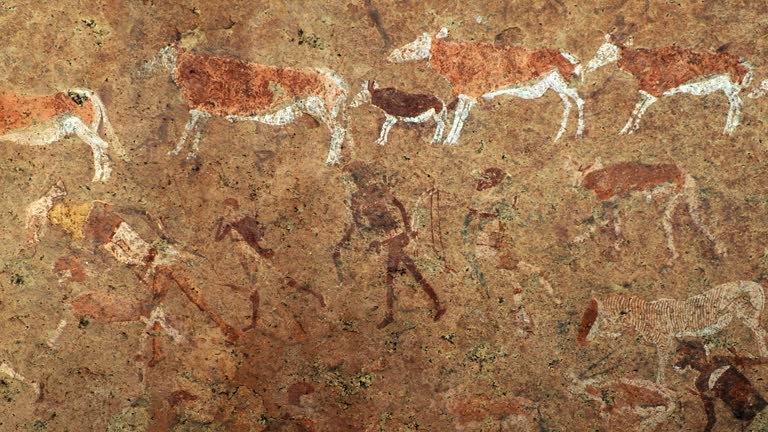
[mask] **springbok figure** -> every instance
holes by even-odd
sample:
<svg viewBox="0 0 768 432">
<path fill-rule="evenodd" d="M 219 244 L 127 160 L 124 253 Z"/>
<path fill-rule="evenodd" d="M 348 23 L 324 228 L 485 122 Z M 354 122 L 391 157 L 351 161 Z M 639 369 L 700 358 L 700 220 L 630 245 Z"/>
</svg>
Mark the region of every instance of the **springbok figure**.
<svg viewBox="0 0 768 432">
<path fill-rule="evenodd" d="M 573 55 L 560 51 L 496 45 L 483 43 L 445 41 L 449 31 L 444 27 L 435 36 L 425 33 L 412 42 L 392 52 L 388 58 L 388 62 L 399 63 L 408 61 L 427 60 L 432 68 L 450 82 L 458 99 L 453 124 L 445 140 L 446 144 L 453 145 L 457 143 L 464 123 L 479 98 L 489 100 L 501 95 L 508 95 L 526 99 L 536 99 L 542 97 L 549 88 L 555 91 L 563 101 L 564 110 L 560 128 L 554 140 L 559 140 L 566 130 L 568 118 L 572 105 L 570 100 L 575 101 L 578 111 L 578 125 L 576 136 L 581 136 L 583 129 L 583 101 L 576 90 L 569 86 L 570 77 L 580 76 L 582 67 Z"/>
<path fill-rule="evenodd" d="M 619 134 L 630 134 L 637 130 L 641 119 L 646 110 L 660 98 L 682 93 L 703 96 L 722 90 L 729 101 L 730 106 L 723 134 L 731 135 L 739 124 L 742 101 L 738 94 L 749 85 L 753 77 L 752 66 L 747 62 L 731 54 L 718 52 L 699 52 L 675 46 L 651 49 L 641 48 L 632 48 L 632 39 L 623 44 L 616 43 L 610 35 L 606 35 L 604 43 L 598 50 L 595 56 L 587 65 L 586 73 L 592 72 L 603 66 L 616 62 L 620 69 L 632 75 L 638 80 L 640 97 L 627 123 Z"/>
<path fill-rule="evenodd" d="M 600 333 L 618 338 L 623 330 L 633 329 L 647 342 L 656 346 L 658 358 L 657 382 L 663 383 L 665 371 L 669 358 L 676 347 L 675 339 L 686 337 L 704 337 L 718 334 L 733 320 L 739 320 L 752 331 L 761 357 L 768 357 L 768 349 L 765 341 L 766 333 L 760 325 L 760 318 L 765 302 L 764 290 L 760 284 L 750 281 L 738 281 L 719 285 L 703 293 L 683 300 L 663 299 L 648 301 L 638 297 L 616 294 L 601 298 L 593 298 L 584 313 L 578 331 L 578 340 L 580 344 L 585 345 Z"/>
<path fill-rule="evenodd" d="M 82 89 L 71 89 L 49 95 L 25 96 L 9 92 L 0 93 L 0 141 L 7 141 L 22 145 L 33 146 L 42 146 L 51 144 L 71 135 L 75 135 L 91 147 L 94 161 L 94 171 L 93 182 L 105 182 L 110 178 L 111 172 L 109 153 L 109 144 L 98 135 L 100 126 L 105 134 L 121 158 L 126 159 L 125 153 L 108 119 L 105 107 L 101 99 L 92 90 Z"/>
<path fill-rule="evenodd" d="M 213 55 L 187 50 L 177 45 L 171 45 L 162 49 L 156 57 L 145 64 L 144 71 L 151 71 L 159 66 L 172 70 L 174 80 L 181 89 L 183 97 L 190 111 L 190 116 L 180 139 L 170 154 L 177 155 L 184 147 L 190 135 L 194 134 L 188 158 L 197 157 L 202 125 L 213 116 L 223 116 L 230 122 L 241 121 L 254 121 L 276 126 L 283 126 L 299 119 L 303 114 L 307 114 L 328 127 L 331 133 L 330 148 L 326 163 L 330 165 L 337 164 L 341 158 L 341 149 L 347 133 L 345 106 L 349 89 L 343 80 L 328 70 L 287 68 L 248 63 L 232 57 Z"/>
<path fill-rule="evenodd" d="M 444 131 L 447 112 L 444 102 L 435 96 L 423 94 L 414 94 L 401 91 L 394 88 L 379 88 L 375 81 L 364 81 L 361 92 L 352 99 L 350 106 L 356 108 L 368 102 L 385 112 L 386 119 L 382 126 L 380 137 L 374 142 L 382 146 L 387 142 L 390 129 L 399 121 L 410 123 L 424 123 L 433 118 L 436 124 L 436 130 L 432 142 L 437 143 L 441 140 Z"/>
<path fill-rule="evenodd" d="M 586 168 L 579 168 L 574 180 L 574 186 L 578 185 L 594 192 L 602 202 L 615 204 L 618 200 L 634 194 L 644 194 L 649 201 L 656 195 L 668 194 L 662 223 L 670 256 L 669 263 L 680 257 L 675 246 L 672 219 L 679 204 L 683 201 L 687 204 L 688 212 L 696 226 L 713 245 L 716 254 L 724 255 L 726 251 L 711 231 L 701 220 L 698 188 L 695 179 L 675 164 L 647 164 L 636 162 L 620 162 L 604 167 L 599 157 L 594 163 Z M 585 233 L 574 238 L 574 242 L 581 243 L 591 236 L 599 227 L 612 225 L 616 239 L 614 249 L 619 250 L 622 239 L 618 210 L 616 205 L 611 205 L 611 214 L 607 220 L 600 220 Z"/>
</svg>

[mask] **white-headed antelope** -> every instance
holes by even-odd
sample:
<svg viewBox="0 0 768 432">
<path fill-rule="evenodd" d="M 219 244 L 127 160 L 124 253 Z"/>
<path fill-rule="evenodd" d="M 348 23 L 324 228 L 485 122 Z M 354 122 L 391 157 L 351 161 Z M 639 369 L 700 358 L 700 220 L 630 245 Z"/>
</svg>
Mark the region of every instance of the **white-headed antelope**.
<svg viewBox="0 0 768 432">
<path fill-rule="evenodd" d="M 9 92 L 0 92 L 0 141 L 7 141 L 22 145 L 33 146 L 42 146 L 51 144 L 74 134 L 91 147 L 94 161 L 94 171 L 93 182 L 104 182 L 109 179 L 111 172 L 108 143 L 98 133 L 100 126 L 121 158 L 126 157 L 118 139 L 108 119 L 103 101 L 92 91 L 84 89 L 71 89 L 66 91 L 40 96 L 25 96 Z"/>
<path fill-rule="evenodd" d="M 150 70 L 159 65 L 171 70 L 176 84 L 181 88 L 183 97 L 191 113 L 180 140 L 171 154 L 176 155 L 181 151 L 190 135 L 194 134 L 191 151 L 188 157 L 195 157 L 198 151 L 202 125 L 212 116 L 221 116 L 232 122 L 239 121 L 252 121 L 278 126 L 290 124 L 306 113 L 329 128 L 331 135 L 331 143 L 326 163 L 332 165 L 340 162 L 342 145 L 346 136 L 346 119 L 345 108 L 348 92 L 347 87 L 343 80 L 329 71 L 320 69 L 277 67 L 245 62 L 229 56 L 220 56 L 191 51 L 175 45 L 171 45 L 162 49 L 158 56 L 147 64 L 145 68 Z"/>
<path fill-rule="evenodd" d="M 620 69 L 634 76 L 637 80 L 641 97 L 634 109 L 630 118 L 619 134 L 630 134 L 638 129 L 641 118 L 647 109 L 660 98 L 682 93 L 703 96 L 722 90 L 729 101 L 730 106 L 724 130 L 724 134 L 732 134 L 739 124 L 742 101 L 738 94 L 750 84 L 753 76 L 751 64 L 731 54 L 720 52 L 700 52 L 675 46 L 652 49 L 640 48 L 631 48 L 631 40 L 623 44 L 614 41 L 611 35 L 605 35 L 605 42 L 598 50 L 595 56 L 587 65 L 587 74 L 605 65 L 615 62 Z"/>
<path fill-rule="evenodd" d="M 386 119 L 382 126 L 380 135 L 375 144 L 384 145 L 388 140 L 388 136 L 391 129 L 398 121 L 409 123 L 424 123 L 432 119 L 436 122 L 436 128 L 432 142 L 437 143 L 441 140 L 444 131 L 447 112 L 444 102 L 435 96 L 423 94 L 412 94 L 393 88 L 381 88 L 373 81 L 367 81 L 363 83 L 361 92 L 354 97 L 350 105 L 354 108 L 366 103 L 370 103 L 383 111 Z"/>
<path fill-rule="evenodd" d="M 572 100 L 576 103 L 579 115 L 576 135 L 581 136 L 583 129 L 583 101 L 576 90 L 569 85 L 570 78 L 581 75 L 581 66 L 576 58 L 570 54 L 554 50 L 528 48 L 469 42 L 453 42 L 445 40 L 449 32 L 444 28 L 435 36 L 425 33 L 414 41 L 392 52 L 387 60 L 396 63 L 419 60 L 427 60 L 433 69 L 451 83 L 454 93 L 459 97 L 452 126 L 445 140 L 446 144 L 455 145 L 458 141 L 464 122 L 479 98 L 489 100 L 502 95 L 508 95 L 526 99 L 536 99 L 542 97 L 549 88 L 559 95 L 565 106 L 560 128 L 555 138 L 555 142 L 565 133 Z"/>
<path fill-rule="evenodd" d="M 768 356 L 765 339 L 766 333 L 760 326 L 760 318 L 765 302 L 764 290 L 761 285 L 750 281 L 738 281 L 719 285 L 703 293 L 683 300 L 661 299 L 654 301 L 647 301 L 638 297 L 618 294 L 599 298 L 593 298 L 584 313 L 578 331 L 578 342 L 584 346 L 599 333 L 616 337 L 620 336 L 623 330 L 634 329 L 645 341 L 656 346 L 658 357 L 657 382 L 662 383 L 669 358 L 676 346 L 675 338 L 712 336 L 719 333 L 734 319 L 739 320 L 752 331 L 761 357 Z"/>
<path fill-rule="evenodd" d="M 712 242 L 716 254 L 721 255 L 725 254 L 725 250 L 711 231 L 701 220 L 698 188 L 695 179 L 675 164 L 647 164 L 636 162 L 620 162 L 604 167 L 599 159 L 593 165 L 578 170 L 576 184 L 594 192 L 602 202 L 613 204 L 608 206 L 611 213 L 607 219 L 597 221 L 587 233 L 578 236 L 573 240 L 578 243 L 588 239 L 599 227 L 611 225 L 616 238 L 614 248 L 618 250 L 623 238 L 621 232 L 619 216 L 616 201 L 634 194 L 644 194 L 649 201 L 656 195 L 669 194 L 662 220 L 671 262 L 679 256 L 675 246 L 674 237 L 673 217 L 678 206 L 682 201 L 687 205 L 689 214 L 694 223 L 708 240 Z"/>
</svg>

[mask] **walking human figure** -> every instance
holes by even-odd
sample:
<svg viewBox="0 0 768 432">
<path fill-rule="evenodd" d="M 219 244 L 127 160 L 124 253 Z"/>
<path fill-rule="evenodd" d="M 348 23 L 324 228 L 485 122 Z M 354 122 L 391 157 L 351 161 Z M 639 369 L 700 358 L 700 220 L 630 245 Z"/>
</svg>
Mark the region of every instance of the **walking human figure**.
<svg viewBox="0 0 768 432">
<path fill-rule="evenodd" d="M 350 187 L 349 199 L 351 218 L 345 229 L 344 235 L 335 248 L 332 255 L 339 279 L 343 282 L 344 278 L 341 251 L 350 241 L 355 231 L 373 233 L 377 238 L 369 243 L 369 249 L 378 252 L 385 250 L 387 255 L 386 262 L 386 284 L 387 288 L 386 301 L 387 311 L 384 319 L 377 325 L 382 329 L 394 321 L 394 304 L 395 300 L 394 283 L 395 275 L 400 273 L 401 265 L 408 272 L 432 301 L 435 309 L 434 321 L 439 320 L 446 311 L 441 304 L 433 287 L 424 277 L 406 250 L 412 239 L 416 238 L 417 232 L 412 230 L 409 216 L 403 204 L 391 191 L 377 168 L 362 162 L 357 161 L 349 164 L 344 168 L 347 183 Z"/>
</svg>

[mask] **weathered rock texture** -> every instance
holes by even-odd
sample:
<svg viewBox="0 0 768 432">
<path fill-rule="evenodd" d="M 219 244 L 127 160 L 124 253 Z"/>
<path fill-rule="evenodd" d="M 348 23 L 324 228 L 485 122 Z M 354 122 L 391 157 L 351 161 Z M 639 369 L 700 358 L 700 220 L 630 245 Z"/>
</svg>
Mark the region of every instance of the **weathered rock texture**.
<svg viewBox="0 0 768 432">
<path fill-rule="evenodd" d="M 768 26 L 764 2 L 553 1 L 172 1 L 0 1 L 2 131 L 66 109 L 88 116 L 94 111 L 66 95 L 68 89 L 88 88 L 100 96 L 130 160 L 123 161 L 110 151 L 112 174 L 107 182 L 93 182 L 92 151 L 76 136 L 36 148 L 3 141 L 0 151 L 0 431 L 449 431 L 704 430 L 708 418 L 699 391 L 711 396 L 717 431 L 736 430 L 768 426 L 756 395 L 768 395 L 768 374 L 751 331 L 736 319 L 722 331 L 687 342 L 708 344 L 708 356 L 695 345 L 669 362 L 664 383 L 656 384 L 656 347 L 625 326 L 616 340 L 601 334 L 585 346 L 576 343 L 579 323 L 591 300 L 615 293 L 651 301 L 663 298 L 686 299 L 724 283 L 742 280 L 764 283 L 768 268 L 768 99 L 744 99 L 741 123 L 731 137 L 721 133 L 729 103 L 721 92 L 704 97 L 677 94 L 649 108 L 637 133 L 618 136 L 637 102 L 639 81 L 612 63 L 572 84 L 587 103 L 584 138 L 568 134 L 552 143 L 564 106 L 554 92 L 533 100 L 501 96 L 475 105 L 456 146 L 431 145 L 434 124 L 394 127 L 385 146 L 374 145 L 384 116 L 374 105 L 346 109 L 349 134 L 338 166 L 325 165 L 330 130 L 308 116 L 283 127 L 213 117 L 204 125 L 197 159 L 169 155 L 185 129 L 190 103 L 224 113 L 242 113 L 292 96 L 292 90 L 266 84 L 271 99 L 231 107 L 215 103 L 215 87 L 193 88 L 192 71 L 218 66 L 204 59 L 220 55 L 251 64 L 293 68 L 326 68 L 347 81 L 350 99 L 367 79 L 411 93 L 435 95 L 448 104 L 456 98 L 452 86 L 424 61 L 389 65 L 384 59 L 394 49 L 446 26 L 457 50 L 474 41 L 502 46 L 570 52 L 585 66 L 609 33 L 633 36 L 633 49 L 677 46 L 699 52 L 723 52 L 753 64 L 756 84 L 768 76 Z M 695 179 L 701 217 L 724 250 L 719 251 L 681 204 L 670 217 L 679 258 L 671 260 L 663 223 L 671 186 L 665 194 L 623 193 L 681 178 L 678 169 Z M 623 188 L 612 201 L 574 180 L 599 157 L 605 167 L 624 162 L 671 168 L 642 172 L 636 183 L 617 172 L 609 176 Z M 62 179 L 68 195 L 54 198 L 37 244 L 26 229 L 27 207 Z M 81 230 L 93 203 L 107 207 L 130 228 L 97 240 Z M 168 70 L 144 66 L 172 42 L 193 53 L 181 89 Z M 232 62 L 220 84 L 245 74 L 249 83 L 265 71 Z M 674 363 L 717 372 L 712 386 L 694 370 L 675 374 Z M 753 399 L 740 412 L 726 390 L 732 385 Z M 740 76 L 745 72 L 733 65 L 722 69 Z M 536 65 L 520 75 L 538 75 Z"/>
</svg>

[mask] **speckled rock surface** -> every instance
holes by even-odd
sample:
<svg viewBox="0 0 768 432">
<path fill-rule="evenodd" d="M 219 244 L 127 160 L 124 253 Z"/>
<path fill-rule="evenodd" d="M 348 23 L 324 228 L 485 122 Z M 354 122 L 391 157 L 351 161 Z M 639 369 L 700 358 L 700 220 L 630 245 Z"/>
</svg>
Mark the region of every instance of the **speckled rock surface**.
<svg viewBox="0 0 768 432">
<path fill-rule="evenodd" d="M 763 2 L 389 1 L 39 1 L 0 1 L 1 54 L 0 143 L 0 431 L 468 431 L 707 430 L 767 430 L 765 404 L 768 386 L 761 317 L 768 264 L 767 99 L 746 97 L 768 77 L 768 23 Z M 444 138 L 452 132 L 455 111 L 471 107 L 456 145 L 432 144 L 441 104 L 418 95 L 431 95 L 446 103 Z M 381 106 L 348 104 L 373 79 L 382 88 L 397 88 Z M 389 55 L 425 34 L 432 47 L 401 51 L 433 58 L 399 63 L 387 62 Z M 588 65 L 605 42 L 616 47 L 614 61 L 587 73 Z M 640 99 L 649 105 L 634 133 L 619 135 Z M 396 119 L 383 146 L 375 144 L 388 115 Z M 572 107 L 562 137 L 556 141 L 566 98 Z M 584 135 L 578 136 L 577 98 L 584 101 Z M 689 92 L 668 97 L 658 90 L 687 84 Z M 740 124 L 730 117 L 728 95 L 741 112 Z M 542 96 L 528 88 L 545 79 L 550 89 Z M 513 88 L 513 93 L 485 99 L 482 93 Z M 341 145 L 339 164 L 330 164 L 335 143 Z M 409 123 L 418 110 L 426 113 L 422 123 Z"/>
</svg>

